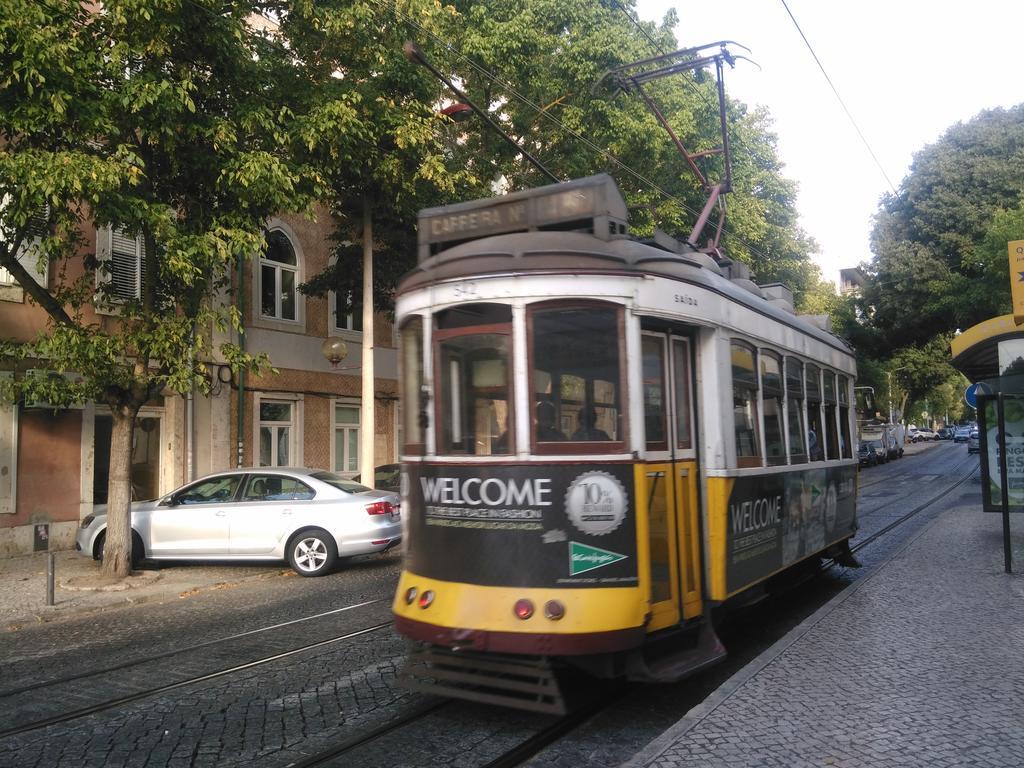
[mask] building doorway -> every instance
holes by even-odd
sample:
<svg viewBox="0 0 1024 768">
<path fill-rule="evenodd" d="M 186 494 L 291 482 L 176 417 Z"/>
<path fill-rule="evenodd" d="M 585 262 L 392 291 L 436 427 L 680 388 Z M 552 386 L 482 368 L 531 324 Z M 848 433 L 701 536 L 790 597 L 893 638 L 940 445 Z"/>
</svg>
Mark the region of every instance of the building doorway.
<svg viewBox="0 0 1024 768">
<path fill-rule="evenodd" d="M 140 412 L 135 425 L 131 463 L 132 500 L 147 500 L 159 497 L 160 477 L 160 440 L 162 420 L 159 414 Z M 112 416 L 99 414 L 95 416 L 94 443 L 93 504 L 105 504 L 108 500 L 108 492 L 112 427 Z"/>
</svg>

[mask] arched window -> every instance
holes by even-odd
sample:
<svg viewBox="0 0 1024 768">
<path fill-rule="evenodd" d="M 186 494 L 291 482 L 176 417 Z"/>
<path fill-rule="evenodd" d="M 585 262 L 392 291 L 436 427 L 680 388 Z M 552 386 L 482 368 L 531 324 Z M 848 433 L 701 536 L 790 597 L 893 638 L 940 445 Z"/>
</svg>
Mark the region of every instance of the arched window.
<svg viewBox="0 0 1024 768">
<path fill-rule="evenodd" d="M 286 233 L 278 228 L 267 233 L 267 246 L 260 259 L 260 280 L 259 291 L 262 316 L 280 320 L 297 321 L 297 287 L 299 280 L 298 260 L 294 246 Z"/>
</svg>

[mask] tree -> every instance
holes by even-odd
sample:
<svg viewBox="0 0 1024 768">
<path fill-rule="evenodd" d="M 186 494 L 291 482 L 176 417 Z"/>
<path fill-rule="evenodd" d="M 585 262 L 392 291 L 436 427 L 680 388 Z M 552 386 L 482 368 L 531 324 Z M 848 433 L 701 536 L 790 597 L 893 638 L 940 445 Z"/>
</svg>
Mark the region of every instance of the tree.
<svg viewBox="0 0 1024 768">
<path fill-rule="evenodd" d="M 49 317 L 48 327 L 35 339 L 3 339 L 0 354 L 9 364 L 27 360 L 51 373 L 75 372 L 75 380 L 59 376 L 20 377 L 7 384 L 6 396 L 37 395 L 62 403 L 94 399 L 109 406 L 112 416 L 108 522 L 103 571 L 120 577 L 130 572 L 130 456 L 135 416 L 146 401 L 160 391 L 185 392 L 208 384 L 200 360 L 211 351 L 212 331 L 241 326 L 238 314 L 215 299 L 227 286 L 234 264 L 262 250 L 265 220 L 275 212 L 305 210 L 322 189 L 315 174 L 296 159 L 312 128 L 302 122 L 291 98 L 305 75 L 279 40 L 249 23 L 270 6 L 247 0 L 123 0 L 105 3 L 97 14 L 75 0 L 9 0 L 0 11 L 0 67 L 6 74 L 0 86 L 0 194 L 3 198 L 0 262 Z M 142 246 L 141 290 L 125 293 L 84 234 L 91 221 L 100 229 L 113 225 Z M 219 351 L 232 368 L 257 370 L 267 361 L 226 342 Z M 24 265 L 33 261 L 51 270 L 50 288 L 37 284 Z M 42 237 L 32 225 L 44 218 Z M 114 314 L 96 315 L 93 304 Z"/>
<path fill-rule="evenodd" d="M 997 249 L 988 237 L 998 231 L 1004 236 L 1020 224 L 1021 180 L 1024 176 L 1024 104 L 1013 108 L 986 110 L 969 122 L 952 126 L 940 140 L 916 154 L 914 161 L 897 194 L 884 198 L 872 234 L 873 257 L 863 298 L 864 308 L 871 311 L 873 325 L 884 332 L 878 352 L 891 351 L 905 344 L 924 344 L 936 334 L 962 329 L 1009 309 L 1009 289 L 1005 243 Z M 1008 227 L 1010 211 L 1018 211 L 1015 223 Z M 1024 230 L 1017 229 L 1017 237 L 1024 237 Z"/>
<path fill-rule="evenodd" d="M 400 7 L 346 0 L 326 0 L 299 5 L 281 17 L 280 33 L 297 59 L 313 75 L 296 97 L 308 103 L 307 114 L 301 122 L 307 162 L 317 168 L 338 226 L 335 235 L 334 264 L 302 286 L 308 295 L 323 295 L 332 289 L 341 298 L 339 311 L 350 312 L 361 303 L 363 211 L 368 209 L 373 223 L 374 273 L 374 305 L 382 309 L 393 308 L 393 290 L 400 277 L 415 265 L 415 220 L 420 208 L 441 204 L 476 182 L 470 173 L 446 166 L 443 125 L 436 111 L 441 85 L 403 56 L 403 44 L 413 30 L 409 19 L 415 18 L 418 29 L 438 29 L 445 14 L 436 4 L 414 1 Z"/>
<path fill-rule="evenodd" d="M 559 178 L 572 179 L 604 171 L 613 174 L 629 205 L 631 231 L 638 236 L 651 235 L 656 227 L 685 240 L 704 204 L 707 195 L 669 137 L 637 94 L 617 92 L 603 76 L 611 69 L 681 47 L 672 34 L 677 18 L 671 11 L 660 25 L 632 20 L 633 3 L 606 4 L 592 0 L 530 0 L 517 4 L 487 0 L 459 0 L 444 47 L 422 42 L 435 64 L 460 82 L 474 103 L 488 109 L 493 119 Z M 783 178 L 767 113 L 759 110 L 749 114 L 745 106 L 730 100 L 727 107 L 734 154 L 734 192 L 728 199 L 729 213 L 723 245 L 729 256 L 750 264 L 758 281 L 788 281 L 798 295 L 815 281 L 809 258 L 814 243 L 797 227 L 794 183 Z M 719 146 L 718 103 L 713 76 L 697 71 L 649 83 L 645 88 L 690 152 L 707 151 Z M 492 181 L 516 190 L 548 182 L 541 173 L 523 160 L 514 148 L 483 126 L 466 128 L 451 153 L 457 167 L 470 170 L 484 195 Z M 721 179 L 721 157 L 709 156 L 698 161 L 711 181 Z"/>
<path fill-rule="evenodd" d="M 954 382 L 962 381 L 962 376 L 949 363 L 949 344 L 950 336 L 939 334 L 923 345 L 906 347 L 890 360 L 886 371 L 894 372 L 892 377 L 887 376 L 887 380 L 892 382 L 893 390 L 887 393 L 901 413 L 906 414 L 912 410 L 911 406 L 916 406 L 928 399 L 931 394 Z M 944 397 L 942 402 L 948 405 Z M 897 373 L 897 369 L 904 369 Z"/>
</svg>

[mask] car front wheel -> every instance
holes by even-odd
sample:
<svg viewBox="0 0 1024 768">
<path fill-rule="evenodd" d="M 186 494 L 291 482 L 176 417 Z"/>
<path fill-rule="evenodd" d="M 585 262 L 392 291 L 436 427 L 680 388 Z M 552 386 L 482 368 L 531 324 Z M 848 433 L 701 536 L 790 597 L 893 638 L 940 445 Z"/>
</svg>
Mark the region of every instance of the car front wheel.
<svg viewBox="0 0 1024 768">
<path fill-rule="evenodd" d="M 132 535 L 131 565 L 134 570 L 141 564 L 145 557 L 145 549 L 142 540 L 138 533 L 133 530 Z M 106 532 L 102 531 L 96 538 L 93 548 L 93 559 L 102 562 L 105 543 Z"/>
<path fill-rule="evenodd" d="M 295 535 L 291 540 L 288 547 L 288 558 L 290 566 L 300 575 L 308 577 L 325 575 L 335 567 L 338 558 L 336 545 L 332 536 L 322 529 L 310 529 Z"/>
</svg>

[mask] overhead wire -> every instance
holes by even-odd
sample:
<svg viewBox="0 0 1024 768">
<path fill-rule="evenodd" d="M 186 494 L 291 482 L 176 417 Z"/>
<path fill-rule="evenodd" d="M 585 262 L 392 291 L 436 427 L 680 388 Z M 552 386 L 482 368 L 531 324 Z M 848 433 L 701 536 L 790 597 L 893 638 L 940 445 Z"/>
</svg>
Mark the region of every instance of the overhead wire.
<svg viewBox="0 0 1024 768">
<path fill-rule="evenodd" d="M 780 0 L 782 5 L 825 79 L 864 146 L 894 195 L 898 195 L 897 189 L 890 179 L 867 139 L 842 98 L 839 92 L 808 39 L 785 0 Z"/>
</svg>

